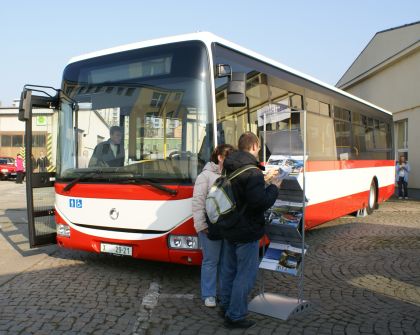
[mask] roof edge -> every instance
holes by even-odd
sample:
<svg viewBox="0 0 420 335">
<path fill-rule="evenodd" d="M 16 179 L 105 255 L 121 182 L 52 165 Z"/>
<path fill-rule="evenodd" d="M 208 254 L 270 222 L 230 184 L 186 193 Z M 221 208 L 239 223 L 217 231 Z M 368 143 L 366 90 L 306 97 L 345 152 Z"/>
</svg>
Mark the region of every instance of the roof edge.
<svg viewBox="0 0 420 335">
<path fill-rule="evenodd" d="M 170 36 L 137 42 L 122 45 L 91 52 L 70 58 L 70 59 L 67 65 L 75 62 L 83 60 L 124 51 L 133 50 L 150 46 L 178 42 L 193 40 L 201 40 L 205 41 L 210 40 L 219 39 L 219 37 L 209 32 L 195 32 L 197 33 L 192 33 Z"/>
<path fill-rule="evenodd" d="M 420 39 L 396 53 L 387 58 L 381 62 L 377 64 L 348 81 L 343 83 L 336 87 L 343 90 L 356 84 L 361 81 L 365 78 L 370 76 L 375 73 L 382 70 L 382 69 L 387 67 L 399 60 L 412 54 L 416 52 L 416 51 L 420 46 Z"/>
<path fill-rule="evenodd" d="M 420 24 L 420 21 L 415 21 L 417 22 L 414 22 L 402 25 L 396 27 L 390 28 L 377 32 L 376 34 L 378 34 L 394 30 L 407 27 L 410 26 L 418 24 Z"/>
<path fill-rule="evenodd" d="M 340 84 L 340 82 L 345 76 L 355 63 L 361 56 L 378 34 L 379 34 L 406 27 L 418 24 L 420 24 L 420 20 L 415 22 L 411 23 L 391 28 L 386 29 L 375 33 L 374 35 L 369 41 L 359 54 L 350 65 L 340 78 L 336 83 L 335 86 L 337 87 L 345 85 L 345 82 L 344 84 Z"/>
</svg>

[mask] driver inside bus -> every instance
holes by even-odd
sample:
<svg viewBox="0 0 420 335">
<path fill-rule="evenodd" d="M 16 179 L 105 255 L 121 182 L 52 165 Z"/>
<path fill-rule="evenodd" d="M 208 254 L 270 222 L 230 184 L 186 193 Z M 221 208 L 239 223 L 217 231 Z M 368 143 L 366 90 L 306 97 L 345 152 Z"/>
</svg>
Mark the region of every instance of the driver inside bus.
<svg viewBox="0 0 420 335">
<path fill-rule="evenodd" d="M 122 131 L 120 127 L 116 126 L 112 126 L 110 129 L 110 138 L 106 141 L 99 143 L 95 148 L 92 156 L 89 162 L 89 167 L 120 167 L 124 165 L 124 149 L 122 145 Z"/>
</svg>

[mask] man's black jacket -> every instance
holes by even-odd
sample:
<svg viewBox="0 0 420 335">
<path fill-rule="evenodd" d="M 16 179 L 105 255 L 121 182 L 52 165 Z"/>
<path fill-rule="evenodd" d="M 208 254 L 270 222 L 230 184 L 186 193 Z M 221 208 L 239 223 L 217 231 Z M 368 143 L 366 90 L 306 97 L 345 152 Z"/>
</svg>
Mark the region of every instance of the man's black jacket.
<svg viewBox="0 0 420 335">
<path fill-rule="evenodd" d="M 274 204 L 278 194 L 278 190 L 275 185 L 271 185 L 266 188 L 263 174 L 260 169 L 249 169 L 232 180 L 232 187 L 240 214 L 239 222 L 229 229 L 223 229 L 223 237 L 231 242 L 245 243 L 259 240 L 264 234 L 264 224 L 265 226 L 264 212 Z M 259 167 L 259 163 L 253 155 L 248 152 L 242 151 L 238 151 L 229 155 L 224 162 L 224 168 L 228 174 L 245 165 L 254 165 Z"/>
</svg>

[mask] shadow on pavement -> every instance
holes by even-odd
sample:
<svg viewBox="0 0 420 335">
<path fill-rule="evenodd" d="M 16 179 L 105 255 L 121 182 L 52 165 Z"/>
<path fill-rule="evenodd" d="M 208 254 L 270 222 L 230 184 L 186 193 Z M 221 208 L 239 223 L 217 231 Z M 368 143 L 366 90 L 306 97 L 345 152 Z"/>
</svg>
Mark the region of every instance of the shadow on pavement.
<svg viewBox="0 0 420 335">
<path fill-rule="evenodd" d="M 28 230 L 26 208 L 20 208 L 18 209 L 8 209 L 4 210 L 4 214 L 0 216 L 0 233 L 8 244 L 23 257 L 41 254 L 50 253 L 58 248 L 55 246 L 49 246 L 38 248 L 30 249 L 29 242 L 29 234 Z"/>
</svg>

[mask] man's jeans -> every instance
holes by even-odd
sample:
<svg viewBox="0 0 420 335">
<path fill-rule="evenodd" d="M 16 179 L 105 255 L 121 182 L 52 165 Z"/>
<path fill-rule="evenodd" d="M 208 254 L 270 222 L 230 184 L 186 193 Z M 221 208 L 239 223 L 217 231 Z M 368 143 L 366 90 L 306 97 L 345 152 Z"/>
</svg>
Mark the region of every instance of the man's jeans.
<svg viewBox="0 0 420 335">
<path fill-rule="evenodd" d="M 248 296 L 255 283 L 258 267 L 259 259 L 258 255 L 259 249 L 259 241 L 244 243 L 234 243 L 224 240 L 224 244 L 222 254 L 220 289 L 221 306 L 226 312 L 226 316 L 233 320 L 240 320 L 245 318 L 248 312 Z"/>
<path fill-rule="evenodd" d="M 201 269 L 201 296 L 203 300 L 208 297 L 217 297 L 217 290 L 216 286 L 217 280 L 217 276 L 219 268 L 219 263 L 223 242 L 223 240 L 212 240 L 208 239 L 207 234 L 201 231 L 198 233 L 202 249 L 203 255 L 203 259 Z"/>
</svg>

